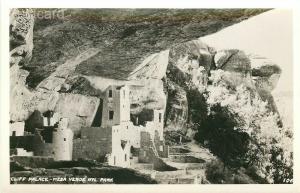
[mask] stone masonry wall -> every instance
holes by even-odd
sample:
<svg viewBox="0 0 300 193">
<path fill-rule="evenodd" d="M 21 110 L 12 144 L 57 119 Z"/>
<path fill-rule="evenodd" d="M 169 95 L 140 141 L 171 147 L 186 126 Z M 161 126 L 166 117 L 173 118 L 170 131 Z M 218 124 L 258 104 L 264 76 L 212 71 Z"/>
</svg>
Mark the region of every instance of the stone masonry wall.
<svg viewBox="0 0 300 193">
<path fill-rule="evenodd" d="M 112 151 L 108 160 L 110 165 L 113 165 L 123 167 L 128 167 L 130 166 L 130 162 L 131 152 L 130 154 L 131 145 L 130 138 L 126 135 L 130 129 L 129 127 L 123 125 L 119 125 L 117 126 L 113 126 L 112 129 Z"/>
<path fill-rule="evenodd" d="M 141 134 L 141 147 L 139 153 L 138 161 L 142 163 L 151 163 L 155 156 L 155 153 L 152 146 L 153 146 L 152 144 L 151 137 L 150 133 L 143 131 L 139 134 Z"/>
<path fill-rule="evenodd" d="M 85 158 L 99 160 L 103 160 L 108 153 L 109 155 L 112 151 L 112 128 L 94 127 L 86 127 L 81 129 L 81 138 L 75 139 L 73 141 L 73 159 L 75 160 L 81 158 Z"/>
<path fill-rule="evenodd" d="M 34 142 L 33 151 L 35 156 L 42 156 L 54 158 L 56 160 L 72 160 L 72 144 L 73 134 L 71 130 L 69 129 L 56 129 L 58 130 L 53 132 L 53 139 L 52 143 L 47 143 L 44 141 L 42 136 L 37 132 L 36 133 L 34 137 Z"/>
<path fill-rule="evenodd" d="M 155 131 L 154 142 L 155 145 L 158 153 L 159 157 L 167 158 L 169 154 L 169 146 L 165 145 L 163 140 L 161 140 L 160 135 L 158 131 Z"/>
<path fill-rule="evenodd" d="M 104 99 L 103 100 L 103 105 L 102 122 L 102 126 L 105 127 L 111 126 L 118 125 L 122 122 L 126 122 L 130 120 L 130 109 L 129 94 L 128 87 L 126 86 L 121 87 L 123 88 L 118 88 L 118 86 L 109 86 L 106 90 Z M 113 119 L 109 119 L 109 111 L 113 111 Z M 110 89 L 112 93 L 112 95 L 110 98 L 109 93 Z"/>
<path fill-rule="evenodd" d="M 11 123 L 10 126 L 10 136 L 24 136 L 24 129 L 25 123 L 23 122 L 13 122 L 15 123 Z"/>
</svg>

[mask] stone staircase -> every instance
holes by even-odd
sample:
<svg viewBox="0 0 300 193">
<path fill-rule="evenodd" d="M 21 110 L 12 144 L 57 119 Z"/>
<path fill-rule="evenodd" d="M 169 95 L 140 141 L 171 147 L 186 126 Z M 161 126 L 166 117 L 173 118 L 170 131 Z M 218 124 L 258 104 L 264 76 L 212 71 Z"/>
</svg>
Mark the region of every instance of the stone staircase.
<svg viewBox="0 0 300 193">
<path fill-rule="evenodd" d="M 205 168 L 206 163 L 210 161 L 214 157 L 207 149 L 195 144 L 189 144 L 185 145 L 181 145 L 170 147 L 170 153 L 168 158 L 161 158 L 167 164 L 178 169 L 175 171 L 155 172 L 155 175 L 150 175 L 156 180 L 160 183 L 167 184 L 202 184 L 207 182 L 205 175 Z"/>
</svg>

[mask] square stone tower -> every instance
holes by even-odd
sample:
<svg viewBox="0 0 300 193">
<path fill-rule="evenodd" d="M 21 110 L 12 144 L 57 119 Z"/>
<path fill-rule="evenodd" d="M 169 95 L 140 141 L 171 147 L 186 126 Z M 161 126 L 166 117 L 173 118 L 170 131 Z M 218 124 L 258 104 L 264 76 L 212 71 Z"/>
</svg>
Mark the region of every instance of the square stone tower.
<svg viewBox="0 0 300 193">
<path fill-rule="evenodd" d="M 120 86 L 112 85 L 107 88 L 105 92 L 105 96 L 103 100 L 102 122 L 102 127 L 110 127 L 115 125 L 119 125 L 123 122 L 129 122 L 130 120 L 130 108 L 129 93 L 129 89 L 127 85 Z"/>
</svg>

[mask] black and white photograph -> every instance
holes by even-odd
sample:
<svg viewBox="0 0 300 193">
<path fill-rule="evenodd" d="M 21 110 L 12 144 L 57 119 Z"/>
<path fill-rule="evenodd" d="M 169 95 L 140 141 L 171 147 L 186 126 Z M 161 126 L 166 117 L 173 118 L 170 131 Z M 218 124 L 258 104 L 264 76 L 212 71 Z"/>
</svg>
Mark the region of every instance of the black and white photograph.
<svg viewBox="0 0 300 193">
<path fill-rule="evenodd" d="M 95 185 L 100 188 L 105 185 L 124 184 L 181 185 L 185 184 L 206 186 L 216 184 L 294 184 L 294 140 L 295 136 L 294 119 L 294 83 L 293 10 L 286 8 L 25 8 L 9 8 L 9 23 L 8 30 L 9 58 L 9 68 L 8 94 L 9 120 L 0 120 L 6 122 L 8 135 L 1 137 L 8 141 L 7 154 L 10 186 L 29 185 Z"/>
</svg>

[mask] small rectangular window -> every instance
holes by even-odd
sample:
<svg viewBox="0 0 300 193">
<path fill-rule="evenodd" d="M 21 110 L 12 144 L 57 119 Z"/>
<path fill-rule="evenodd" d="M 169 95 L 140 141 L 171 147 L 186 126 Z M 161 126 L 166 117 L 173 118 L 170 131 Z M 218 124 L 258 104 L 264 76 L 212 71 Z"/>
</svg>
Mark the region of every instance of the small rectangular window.
<svg viewBox="0 0 300 193">
<path fill-rule="evenodd" d="M 161 144 L 159 147 L 159 151 L 163 151 L 163 146 Z"/>
<path fill-rule="evenodd" d="M 125 154 L 125 156 L 124 160 L 127 161 L 127 154 Z"/>
<path fill-rule="evenodd" d="M 66 141 L 66 138 L 64 138 L 64 141 Z"/>
<path fill-rule="evenodd" d="M 109 98 L 112 98 L 112 90 L 109 90 Z"/>
<path fill-rule="evenodd" d="M 161 122 L 162 116 L 161 112 L 160 114 L 159 112 L 159 122 Z"/>
<path fill-rule="evenodd" d="M 124 89 L 123 92 L 123 98 L 125 98 L 125 94 L 126 94 Z"/>
<path fill-rule="evenodd" d="M 109 111 L 109 120 L 112 120 L 114 115 L 114 111 Z"/>
<path fill-rule="evenodd" d="M 13 131 L 12 134 L 12 136 L 16 136 L 16 131 Z"/>
</svg>

